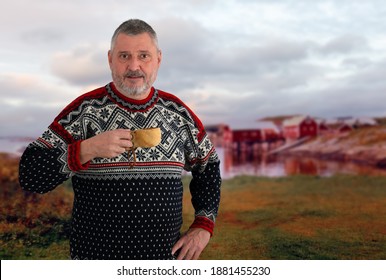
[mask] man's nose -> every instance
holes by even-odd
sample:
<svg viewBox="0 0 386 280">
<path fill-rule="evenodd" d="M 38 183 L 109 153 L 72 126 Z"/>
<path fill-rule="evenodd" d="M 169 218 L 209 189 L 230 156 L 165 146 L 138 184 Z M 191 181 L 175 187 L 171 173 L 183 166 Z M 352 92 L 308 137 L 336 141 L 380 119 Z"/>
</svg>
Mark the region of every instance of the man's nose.
<svg viewBox="0 0 386 280">
<path fill-rule="evenodd" d="M 140 70 L 140 60 L 137 58 L 133 57 L 127 61 L 127 67 L 126 65 L 127 70 L 134 71 L 138 70 L 139 68 Z"/>
</svg>

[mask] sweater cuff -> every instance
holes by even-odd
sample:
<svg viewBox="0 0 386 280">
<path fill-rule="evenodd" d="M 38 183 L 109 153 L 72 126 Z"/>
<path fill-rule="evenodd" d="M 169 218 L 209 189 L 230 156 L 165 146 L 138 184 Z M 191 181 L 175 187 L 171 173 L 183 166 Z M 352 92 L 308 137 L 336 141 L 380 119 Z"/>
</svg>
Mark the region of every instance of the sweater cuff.
<svg viewBox="0 0 386 280">
<path fill-rule="evenodd" d="M 80 145 L 82 141 L 77 141 L 73 143 L 68 145 L 68 165 L 70 169 L 70 170 L 74 171 L 74 172 L 88 169 L 90 162 L 88 162 L 82 165 L 80 161 Z"/>
<path fill-rule="evenodd" d="M 213 236 L 214 228 L 214 222 L 211 220 L 205 217 L 201 216 L 196 216 L 196 217 L 193 223 L 190 227 L 191 228 L 201 228 L 208 231 L 210 233 L 211 237 Z"/>
</svg>

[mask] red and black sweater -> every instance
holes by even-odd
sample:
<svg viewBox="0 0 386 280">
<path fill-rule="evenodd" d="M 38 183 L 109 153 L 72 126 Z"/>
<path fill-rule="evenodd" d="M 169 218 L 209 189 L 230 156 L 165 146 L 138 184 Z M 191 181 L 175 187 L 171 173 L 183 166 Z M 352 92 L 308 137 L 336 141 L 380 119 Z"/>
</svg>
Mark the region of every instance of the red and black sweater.
<svg viewBox="0 0 386 280">
<path fill-rule="evenodd" d="M 221 179 L 217 154 L 200 121 L 188 107 L 174 95 L 152 88 L 151 94 L 144 100 L 139 101 L 127 98 L 118 92 L 112 82 L 106 86 L 85 94 L 76 99 L 59 114 L 42 136 L 28 146 L 20 160 L 20 183 L 23 189 L 39 193 L 44 193 L 50 191 L 67 179 L 71 177 L 74 193 L 74 199 L 70 245 L 72 259 L 172 259 L 171 248 L 179 238 L 182 221 L 182 199 L 183 191 L 181 176 L 184 169 L 192 172 L 190 188 L 196 218 L 191 226 L 207 229 L 212 235 L 219 204 Z M 96 158 L 82 166 L 79 160 L 79 151 L 81 141 L 105 131 L 121 128 L 133 130 L 153 127 L 161 127 L 161 143 L 153 148 L 136 148 L 136 163 L 133 168 L 129 168 L 134 156 L 126 152 L 115 158 Z"/>
</svg>

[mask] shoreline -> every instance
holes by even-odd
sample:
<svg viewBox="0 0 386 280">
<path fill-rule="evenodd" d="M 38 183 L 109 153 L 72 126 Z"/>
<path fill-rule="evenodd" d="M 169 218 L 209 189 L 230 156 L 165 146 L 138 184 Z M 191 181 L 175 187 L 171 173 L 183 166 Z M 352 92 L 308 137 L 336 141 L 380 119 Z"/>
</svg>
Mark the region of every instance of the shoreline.
<svg viewBox="0 0 386 280">
<path fill-rule="evenodd" d="M 310 157 L 322 160 L 327 160 L 343 162 L 351 162 L 357 164 L 363 165 L 367 165 L 379 168 L 386 169 L 386 159 L 378 160 L 371 159 L 367 158 L 361 158 L 343 153 L 323 153 L 312 151 L 285 151 L 279 154 L 282 156 L 289 155 L 289 156 L 300 157 Z"/>
<path fill-rule="evenodd" d="M 343 162 L 350 162 L 362 165 L 367 165 L 382 169 L 386 169 L 386 143 L 362 144 L 357 141 L 353 141 L 353 138 L 346 137 L 334 138 L 327 141 L 324 137 L 313 139 L 304 144 L 282 152 L 279 154 L 284 155 L 298 156 L 300 157 L 305 156 L 312 157 L 323 160 L 331 160 Z"/>
</svg>

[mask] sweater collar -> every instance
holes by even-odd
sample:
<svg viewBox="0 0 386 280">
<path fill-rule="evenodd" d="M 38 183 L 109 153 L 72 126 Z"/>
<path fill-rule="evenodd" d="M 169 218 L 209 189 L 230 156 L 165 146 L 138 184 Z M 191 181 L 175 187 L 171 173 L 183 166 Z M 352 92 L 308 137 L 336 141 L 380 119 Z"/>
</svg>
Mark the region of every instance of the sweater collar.
<svg viewBox="0 0 386 280">
<path fill-rule="evenodd" d="M 154 106 L 158 99 L 158 91 L 153 87 L 152 87 L 149 95 L 145 99 L 139 100 L 129 98 L 119 92 L 116 88 L 113 82 L 110 83 L 106 85 L 106 90 L 109 96 L 112 100 L 112 101 L 116 103 L 120 106 L 130 111 L 145 111 L 149 109 Z"/>
</svg>

